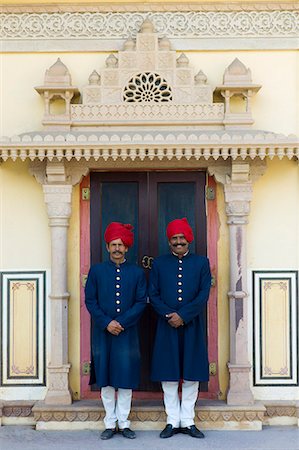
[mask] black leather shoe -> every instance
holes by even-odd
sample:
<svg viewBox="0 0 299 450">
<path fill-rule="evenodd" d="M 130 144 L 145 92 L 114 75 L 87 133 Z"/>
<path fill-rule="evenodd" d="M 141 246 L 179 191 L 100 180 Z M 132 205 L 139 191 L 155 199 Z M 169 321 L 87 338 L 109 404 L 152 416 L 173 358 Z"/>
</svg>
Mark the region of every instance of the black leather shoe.
<svg viewBox="0 0 299 450">
<path fill-rule="evenodd" d="M 181 433 L 190 435 L 191 437 L 198 438 L 203 438 L 205 437 L 203 433 L 194 425 L 189 426 L 191 427 L 185 427 L 180 429 Z"/>
<path fill-rule="evenodd" d="M 160 434 L 160 438 L 162 438 L 163 439 L 172 437 L 173 435 L 178 433 L 179 431 L 179 429 L 178 428 L 174 428 L 171 424 L 167 424 L 166 426 Z"/>
<path fill-rule="evenodd" d="M 100 437 L 101 437 L 102 440 L 106 440 L 111 439 L 116 432 L 116 430 L 114 429 L 108 429 L 110 428 L 106 429 L 102 432 Z"/>
<path fill-rule="evenodd" d="M 129 428 L 124 428 L 124 429 L 119 431 L 122 433 L 123 437 L 130 439 L 135 439 L 136 437 L 136 435 L 134 431 L 133 431 Z"/>
</svg>

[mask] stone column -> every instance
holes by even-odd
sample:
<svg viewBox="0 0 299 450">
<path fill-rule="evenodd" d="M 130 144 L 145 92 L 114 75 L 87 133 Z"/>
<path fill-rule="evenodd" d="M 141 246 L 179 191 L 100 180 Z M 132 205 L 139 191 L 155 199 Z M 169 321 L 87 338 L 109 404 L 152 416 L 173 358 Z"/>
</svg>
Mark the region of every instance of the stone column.
<svg viewBox="0 0 299 450">
<path fill-rule="evenodd" d="M 51 305 L 51 345 L 50 362 L 48 366 L 48 379 L 47 383 L 48 389 L 45 399 L 45 404 L 70 404 L 72 401 L 69 388 L 68 377 L 70 366 L 68 362 L 68 306 L 69 294 L 67 291 L 67 235 L 71 210 L 71 205 L 72 185 L 52 184 L 43 185 L 44 196 L 49 218 L 49 225 L 51 229 L 51 292 L 49 297 Z"/>
<path fill-rule="evenodd" d="M 227 222 L 229 227 L 230 243 L 230 290 L 228 294 L 230 305 L 230 360 L 228 364 L 230 379 L 229 389 L 226 402 L 230 405 L 250 405 L 254 403 L 254 398 L 250 388 L 249 378 L 251 367 L 249 363 L 248 346 L 248 323 L 247 312 L 248 308 L 247 301 L 247 266 L 246 243 L 246 227 L 250 210 L 250 203 L 252 196 L 252 183 L 249 177 L 250 164 L 242 163 L 232 163 L 231 177 L 227 177 L 224 189 L 226 206 Z"/>
</svg>

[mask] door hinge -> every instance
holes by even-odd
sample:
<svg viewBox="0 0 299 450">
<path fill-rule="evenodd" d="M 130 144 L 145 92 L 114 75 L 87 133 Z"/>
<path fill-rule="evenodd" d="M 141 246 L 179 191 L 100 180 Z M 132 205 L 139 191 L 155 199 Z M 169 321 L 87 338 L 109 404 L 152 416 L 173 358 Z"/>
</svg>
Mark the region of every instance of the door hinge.
<svg viewBox="0 0 299 450">
<path fill-rule="evenodd" d="M 82 192 L 81 193 L 83 202 L 84 201 L 89 201 L 90 199 L 90 188 L 88 187 L 84 187 L 86 188 L 82 188 Z"/>
<path fill-rule="evenodd" d="M 90 373 L 90 362 L 84 362 L 82 365 L 82 375 L 89 375 Z"/>
<path fill-rule="evenodd" d="M 211 277 L 211 287 L 215 287 L 216 285 L 216 277 L 217 276 L 213 275 Z"/>
<path fill-rule="evenodd" d="M 217 373 L 217 366 L 216 362 L 211 362 L 209 365 L 209 373 L 211 376 L 215 376 Z"/>
<path fill-rule="evenodd" d="M 86 274 L 81 274 L 81 284 L 83 288 L 85 287 L 87 280 L 88 275 Z"/>
<path fill-rule="evenodd" d="M 206 188 L 206 199 L 209 200 L 215 200 L 215 191 L 214 187 L 208 186 Z"/>
</svg>

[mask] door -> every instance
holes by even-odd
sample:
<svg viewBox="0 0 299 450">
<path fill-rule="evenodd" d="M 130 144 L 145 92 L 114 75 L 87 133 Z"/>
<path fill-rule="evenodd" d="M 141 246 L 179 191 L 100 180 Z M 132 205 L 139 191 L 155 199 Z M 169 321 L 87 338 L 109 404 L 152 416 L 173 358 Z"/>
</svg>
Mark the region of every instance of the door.
<svg viewBox="0 0 299 450">
<path fill-rule="evenodd" d="M 186 217 L 193 228 L 195 239 L 190 246 L 191 251 L 206 255 L 207 244 L 205 194 L 206 172 L 146 172 L 124 173 L 91 173 L 90 184 L 91 189 L 90 220 L 90 231 L 91 265 L 107 260 L 109 256 L 104 243 L 104 232 L 107 225 L 112 221 L 131 223 L 134 227 L 135 243 L 127 254 L 127 260 L 143 267 L 148 276 L 151 264 L 154 257 L 170 252 L 166 235 L 166 227 L 168 222 L 176 218 Z M 160 389 L 159 384 L 150 382 L 150 364 L 156 321 L 155 314 L 148 304 L 140 323 L 140 330 L 142 365 L 140 391 L 152 391 Z"/>
</svg>

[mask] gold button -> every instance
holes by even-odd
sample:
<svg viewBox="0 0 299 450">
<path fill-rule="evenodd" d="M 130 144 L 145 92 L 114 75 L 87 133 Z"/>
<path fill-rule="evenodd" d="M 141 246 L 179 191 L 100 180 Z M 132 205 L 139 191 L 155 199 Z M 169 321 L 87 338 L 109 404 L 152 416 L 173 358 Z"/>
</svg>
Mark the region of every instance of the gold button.
<svg viewBox="0 0 299 450">
<path fill-rule="evenodd" d="M 120 304 L 120 300 L 116 300 L 116 304 Z"/>
<path fill-rule="evenodd" d="M 182 278 L 182 274 L 178 274 L 178 277 L 181 278 Z"/>
<path fill-rule="evenodd" d="M 117 271 L 115 272 L 118 272 L 119 274 L 120 270 L 119 268 L 115 270 Z"/>
<path fill-rule="evenodd" d="M 178 283 L 179 286 L 182 286 L 182 282 L 180 280 Z"/>
<path fill-rule="evenodd" d="M 178 297 L 178 301 L 182 301 L 184 299 L 182 297 Z"/>
<path fill-rule="evenodd" d="M 120 293 L 118 292 L 116 292 L 116 296 L 120 296 Z"/>
<path fill-rule="evenodd" d="M 120 288 L 120 285 L 118 284 L 117 283 L 116 288 Z"/>
<path fill-rule="evenodd" d="M 178 293 L 182 293 L 182 289 L 178 289 Z"/>
<path fill-rule="evenodd" d="M 117 280 L 119 281 L 121 279 L 120 276 L 117 276 L 116 279 Z"/>
<path fill-rule="evenodd" d="M 120 312 L 121 311 L 119 307 L 118 309 L 117 307 L 116 312 Z"/>
</svg>

